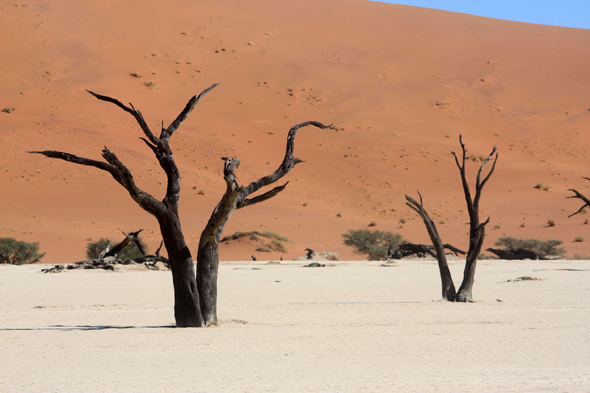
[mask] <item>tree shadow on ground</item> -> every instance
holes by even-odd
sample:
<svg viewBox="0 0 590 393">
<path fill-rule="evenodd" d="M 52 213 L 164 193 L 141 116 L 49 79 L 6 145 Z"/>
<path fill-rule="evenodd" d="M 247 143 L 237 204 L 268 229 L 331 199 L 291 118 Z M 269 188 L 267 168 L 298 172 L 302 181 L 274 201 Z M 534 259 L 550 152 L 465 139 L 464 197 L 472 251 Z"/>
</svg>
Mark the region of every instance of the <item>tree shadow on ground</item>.
<svg viewBox="0 0 590 393">
<path fill-rule="evenodd" d="M 138 329 L 153 329 L 176 328 L 176 325 L 150 326 L 128 326 L 106 325 L 71 325 L 73 326 L 65 325 L 51 325 L 46 327 L 32 328 L 0 328 L 0 331 L 69 331 L 88 331 L 109 330 Z"/>
</svg>

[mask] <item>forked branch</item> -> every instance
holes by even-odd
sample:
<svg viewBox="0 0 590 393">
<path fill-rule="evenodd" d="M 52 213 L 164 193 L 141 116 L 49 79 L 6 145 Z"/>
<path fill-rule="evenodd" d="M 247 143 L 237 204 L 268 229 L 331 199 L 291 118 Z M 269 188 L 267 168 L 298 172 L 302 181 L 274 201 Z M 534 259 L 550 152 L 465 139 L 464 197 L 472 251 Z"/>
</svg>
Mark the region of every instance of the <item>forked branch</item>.
<svg viewBox="0 0 590 393">
<path fill-rule="evenodd" d="M 297 164 L 303 161 L 293 156 L 295 136 L 299 128 L 305 127 L 311 125 L 318 128 L 323 129 L 329 128 L 331 125 L 326 126 L 319 122 L 313 121 L 309 121 L 295 125 L 290 128 L 287 138 L 287 143 L 285 156 L 282 163 L 274 172 L 251 183 L 243 188 L 238 196 L 236 208 L 241 208 L 267 200 L 275 196 L 285 188 L 286 184 L 276 188 L 262 195 L 251 199 L 247 199 L 248 196 L 262 188 L 275 182 L 283 177 Z"/>
<path fill-rule="evenodd" d="M 465 162 L 466 164 L 466 152 L 465 145 L 462 140 L 462 134 L 459 138 L 462 151 L 462 160 L 461 165 L 455 152 L 452 153 L 455 159 L 456 164 L 460 171 L 461 178 L 468 210 L 472 224 L 478 227 L 483 227 L 489 222 L 489 218 L 483 223 L 479 225 L 479 203 L 481 196 L 481 191 L 492 175 L 495 169 L 498 156 L 496 145 L 494 146 L 492 151 L 483 162 L 478 171 L 476 179 L 476 191 L 475 196 L 472 200 L 469 186 L 466 177 Z M 494 155 L 495 153 L 495 157 L 491 169 L 485 178 L 481 182 L 481 175 L 484 168 Z"/>
<path fill-rule="evenodd" d="M 578 190 L 572 189 L 568 189 L 568 191 L 574 192 L 575 195 L 569 196 L 566 199 L 576 198 L 581 200 L 585 203 L 584 204 L 579 210 L 574 213 L 569 215 L 568 218 L 569 218 L 579 213 L 583 212 L 586 207 L 590 207 L 590 199 L 589 199 L 582 194 L 577 191 Z M 590 180 L 590 178 L 583 177 L 583 179 Z"/>
</svg>

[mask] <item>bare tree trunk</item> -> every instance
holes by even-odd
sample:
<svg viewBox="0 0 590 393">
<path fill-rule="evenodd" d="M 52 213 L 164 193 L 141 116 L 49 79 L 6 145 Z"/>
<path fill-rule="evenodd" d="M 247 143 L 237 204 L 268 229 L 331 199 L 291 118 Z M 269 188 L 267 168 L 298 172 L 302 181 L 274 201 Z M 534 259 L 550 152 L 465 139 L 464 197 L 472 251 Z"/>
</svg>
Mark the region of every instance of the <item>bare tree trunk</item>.
<svg viewBox="0 0 590 393">
<path fill-rule="evenodd" d="M 199 295 L 193 261 L 183 235 L 178 214 L 178 206 L 180 194 L 180 176 L 169 143 L 170 138 L 195 107 L 204 95 L 218 85 L 214 84 L 197 96 L 192 97 L 177 118 L 166 128 L 162 128 L 160 137 L 156 137 L 150 130 L 141 113 L 111 97 L 99 95 L 89 91 L 93 96 L 102 101 L 113 103 L 134 117 L 144 133 L 146 138 L 141 138 L 153 152 L 167 176 L 167 185 L 166 194 L 162 202 L 137 187 L 130 171 L 113 153 L 106 148 L 101 152 L 106 162 L 79 157 L 66 153 L 55 151 L 42 151 L 32 152 L 82 165 L 92 166 L 107 172 L 128 191 L 133 200 L 143 209 L 154 216 L 158 220 L 165 246 L 168 252 L 170 266 L 172 273 L 175 297 L 175 318 L 177 327 L 199 327 L 204 325 L 200 309 Z"/>
<path fill-rule="evenodd" d="M 252 198 L 247 197 L 262 188 L 276 182 L 287 174 L 294 166 L 303 161 L 293 156 L 294 148 L 294 139 L 299 128 L 311 125 L 323 129 L 330 127 L 317 122 L 309 121 L 292 126 L 287 137 L 287 146 L 284 159 L 280 166 L 272 173 L 255 181 L 244 187 L 240 186 L 237 182 L 235 171 L 241 162 L 236 158 L 230 159 L 224 156 L 224 179 L 226 183 L 226 191 L 221 200 L 215 208 L 206 226 L 201 235 L 197 257 L 197 283 L 199 288 L 201 312 L 205 326 L 217 323 L 217 284 L 219 260 L 219 241 L 225 225 L 234 210 L 265 201 L 273 197 L 283 190 L 288 183 L 278 186 L 267 192 Z"/>
<path fill-rule="evenodd" d="M 460 136 L 460 142 L 462 150 L 462 162 L 460 165 L 459 160 L 454 152 L 452 153 L 455 158 L 455 161 L 460 171 L 463 188 L 470 219 L 469 246 L 464 272 L 463 281 L 459 289 L 455 300 L 461 302 L 472 302 L 472 290 L 474 282 L 477 260 L 482 248 L 485 235 L 485 226 L 489 223 L 490 217 L 484 222 L 480 224 L 479 215 L 479 202 L 481 197 L 481 193 L 483 188 L 493 173 L 498 158 L 497 149 L 495 146 L 481 166 L 477 174 L 476 181 L 476 193 L 472 200 L 468 183 L 467 183 L 465 170 L 466 154 L 465 146 L 462 141 L 462 136 Z M 491 160 L 495 153 L 496 155 L 490 171 L 486 177 L 481 181 L 481 173 L 486 164 Z"/>
<path fill-rule="evenodd" d="M 440 273 L 442 288 L 442 298 L 449 301 L 454 301 L 456 294 L 455 288 L 449 268 L 444 250 L 444 246 L 436 228 L 436 226 L 427 213 L 423 206 L 422 197 L 418 191 L 420 198 L 420 203 L 407 195 L 405 197 L 407 201 L 407 205 L 419 214 L 423 220 L 431 240 L 435 249 Z"/>
</svg>

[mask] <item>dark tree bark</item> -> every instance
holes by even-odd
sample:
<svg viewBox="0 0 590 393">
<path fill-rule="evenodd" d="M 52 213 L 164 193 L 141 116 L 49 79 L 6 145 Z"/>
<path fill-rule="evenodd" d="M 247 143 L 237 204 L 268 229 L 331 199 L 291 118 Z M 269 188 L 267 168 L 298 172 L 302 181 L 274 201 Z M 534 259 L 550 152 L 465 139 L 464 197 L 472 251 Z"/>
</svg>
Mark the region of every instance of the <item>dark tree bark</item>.
<svg viewBox="0 0 590 393">
<path fill-rule="evenodd" d="M 311 125 L 323 129 L 330 127 L 314 121 L 309 121 L 292 126 L 288 134 L 286 152 L 282 163 L 274 172 L 251 183 L 244 187 L 239 185 L 234 172 L 241 162 L 236 158 L 223 157 L 224 163 L 224 177 L 226 184 L 226 192 L 214 210 L 205 228 L 201 234 L 197 257 L 197 283 L 199 288 L 201 311 L 205 325 L 217 324 L 217 283 L 219 260 L 219 243 L 225 224 L 235 209 L 239 209 L 268 200 L 284 190 L 288 182 L 283 185 L 274 188 L 258 196 L 247 198 L 252 194 L 264 187 L 274 183 L 283 177 L 297 164 L 303 161 L 293 156 L 295 136 L 299 128 Z"/>
<path fill-rule="evenodd" d="M 462 141 L 462 136 L 460 135 L 460 142 L 462 150 L 462 162 L 460 163 L 456 154 L 452 152 L 461 175 L 462 184 L 470 219 L 469 245 L 464 272 L 463 281 L 458 291 L 455 301 L 464 302 L 472 302 L 472 292 L 478 255 L 480 254 L 485 236 L 485 227 L 489 222 L 490 218 L 480 224 L 479 215 L 479 204 L 483 188 L 493 173 L 495 168 L 498 156 L 496 146 L 481 165 L 476 178 L 476 190 L 475 195 L 472 200 L 469 186 L 466 179 L 465 163 L 466 161 L 466 153 L 465 146 Z M 495 153 L 495 158 L 488 174 L 482 181 L 481 176 L 483 169 Z"/>
<path fill-rule="evenodd" d="M 79 157 L 68 153 L 53 151 L 38 151 L 30 153 L 42 154 L 47 157 L 60 159 L 77 164 L 91 166 L 109 172 L 113 178 L 127 190 L 134 201 L 143 209 L 154 216 L 158 221 L 167 252 L 173 279 L 175 303 L 174 310 L 177 327 L 196 327 L 205 326 L 200 310 L 199 298 L 192 256 L 186 244 L 182 231 L 178 214 L 178 207 L 180 192 L 180 176 L 169 143 L 170 138 L 195 107 L 203 96 L 218 85 L 214 84 L 196 96 L 192 97 L 177 118 L 166 128 L 162 128 L 160 137 L 156 137 L 149 128 L 140 111 L 135 110 L 134 106 L 128 107 L 115 99 L 87 91 L 101 101 L 112 103 L 134 116 L 145 135 L 142 139 L 152 150 L 167 176 L 167 188 L 165 197 L 161 202 L 137 187 L 131 173 L 125 165 L 106 147 L 102 150 L 102 155 L 106 162 Z"/>
<path fill-rule="evenodd" d="M 456 293 L 444 251 L 444 247 L 435 225 L 424 208 L 421 195 L 419 202 L 406 195 L 407 205 L 415 211 L 422 217 L 436 252 L 441 278 L 443 299 L 459 302 L 472 302 L 472 292 L 478 255 L 480 254 L 485 236 L 485 227 L 489 222 L 489 218 L 484 222 L 480 224 L 479 213 L 479 204 L 482 190 L 494 171 L 498 156 L 496 146 L 482 164 L 477 174 L 476 181 L 476 193 L 472 199 L 469 186 L 467 182 L 465 169 L 466 155 L 465 146 L 460 135 L 460 142 L 462 150 L 461 164 L 456 154 L 452 152 L 460 172 L 464 193 L 470 218 L 469 247 L 467 253 L 462 284 Z M 481 181 L 481 173 L 494 154 L 496 154 L 493 164 L 487 176 Z"/>
<path fill-rule="evenodd" d="M 451 301 L 455 301 L 456 292 L 444 250 L 444 246 L 436 228 L 436 226 L 427 213 L 423 206 L 422 197 L 418 191 L 420 198 L 420 203 L 407 195 L 405 197 L 407 201 L 407 205 L 419 214 L 423 220 L 428 232 L 430 238 L 434 246 L 438 263 L 442 286 L 442 298 Z"/>
<path fill-rule="evenodd" d="M 582 194 L 577 191 L 578 190 L 572 189 L 568 189 L 568 191 L 572 191 L 575 195 L 570 196 L 565 199 L 567 199 L 576 198 L 581 200 L 585 203 L 584 204 L 579 210 L 574 213 L 571 214 L 567 217 L 569 218 L 577 214 L 582 212 L 586 207 L 590 207 L 590 200 Z M 590 180 L 590 178 L 583 177 L 585 178 L 583 179 Z"/>
</svg>

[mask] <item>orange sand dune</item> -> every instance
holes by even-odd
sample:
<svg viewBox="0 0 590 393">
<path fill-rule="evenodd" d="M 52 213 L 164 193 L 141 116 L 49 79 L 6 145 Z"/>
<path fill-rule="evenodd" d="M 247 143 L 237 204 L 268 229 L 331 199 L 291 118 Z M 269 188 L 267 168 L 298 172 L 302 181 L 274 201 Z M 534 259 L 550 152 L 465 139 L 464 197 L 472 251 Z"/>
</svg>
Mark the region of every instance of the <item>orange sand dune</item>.
<svg viewBox="0 0 590 393">
<path fill-rule="evenodd" d="M 190 248 L 196 249 L 201 229 L 224 191 L 221 156 L 238 156 L 242 162 L 237 179 L 245 184 L 272 171 L 281 163 L 288 127 L 308 119 L 335 124 L 337 130 L 300 129 L 296 143 L 296 156 L 304 160 L 283 180 L 291 182 L 285 191 L 269 202 L 235 212 L 225 229 L 226 234 L 241 230 L 270 230 L 289 237 L 296 246 L 286 257 L 297 257 L 305 247 L 338 252 L 345 259 L 355 258 L 342 244 L 341 233 L 376 221 L 378 229 L 399 232 L 414 243 L 429 241 L 420 219 L 404 203 L 404 194 L 420 191 L 444 241 L 466 249 L 468 221 L 458 172 L 450 152 L 459 150 L 458 137 L 462 133 L 470 156 L 487 155 L 495 144 L 499 150 L 498 166 L 482 197 L 481 218 L 491 217 L 486 248 L 502 235 L 563 239 L 569 255 L 590 253 L 588 242 L 573 243 L 575 236 L 590 237 L 584 213 L 568 219 L 581 205 L 581 201 L 566 199 L 570 187 L 590 195 L 588 148 L 590 144 L 590 31 L 510 22 L 441 11 L 356 0 L 306 0 L 295 2 L 221 0 L 214 2 L 173 0 L 169 2 L 70 2 L 59 0 L 0 5 L 1 107 L 16 109 L 10 113 L 0 113 L 1 235 L 40 242 L 48 263 L 80 260 L 88 240 L 144 228 L 148 245 L 155 250 L 160 238 L 156 221 L 134 204 L 122 187 L 101 171 L 27 154 L 30 150 L 54 149 L 97 159 L 105 144 L 127 164 L 144 190 L 163 197 L 165 179 L 132 118 L 115 106 L 95 100 L 84 89 L 112 96 L 141 110 L 153 130 L 172 121 L 190 97 L 216 82 L 222 83 L 204 98 L 171 141 L 183 181 L 181 217 Z M 222 246 L 221 259 L 248 259 L 252 250 Z M 469 178 L 474 181 L 478 163 L 469 163 Z M 533 188 L 540 181 L 549 187 L 548 192 Z M 556 220 L 556 227 L 546 227 L 548 218 Z"/>
</svg>

